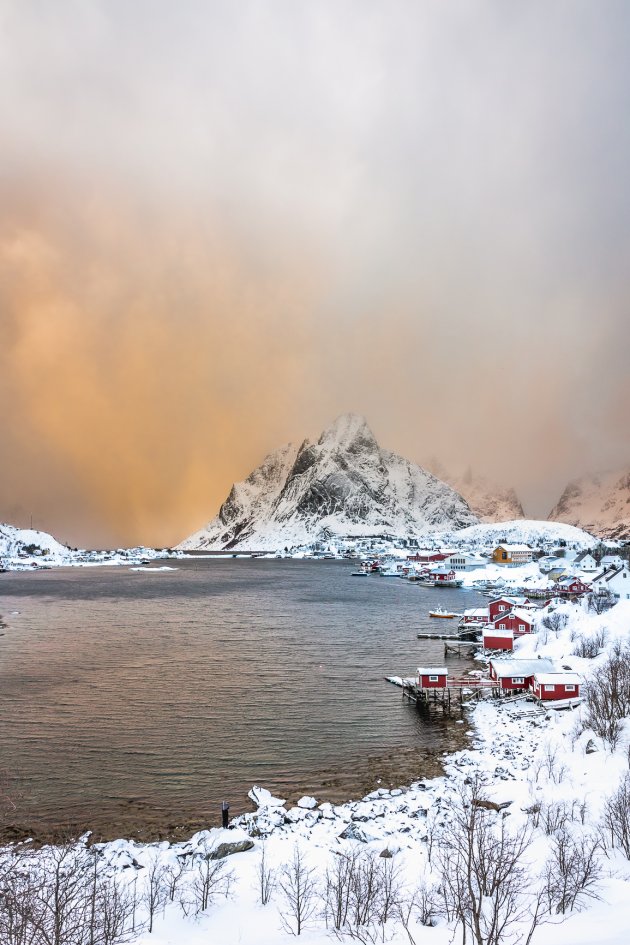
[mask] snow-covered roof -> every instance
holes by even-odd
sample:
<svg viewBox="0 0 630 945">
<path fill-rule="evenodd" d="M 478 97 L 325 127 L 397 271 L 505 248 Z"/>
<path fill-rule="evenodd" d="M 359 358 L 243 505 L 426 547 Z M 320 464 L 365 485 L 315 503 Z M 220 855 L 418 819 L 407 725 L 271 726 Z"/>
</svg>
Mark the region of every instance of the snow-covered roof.
<svg viewBox="0 0 630 945">
<path fill-rule="evenodd" d="M 552 660 L 545 658 L 537 659 L 493 659 L 490 661 L 493 669 L 497 677 L 520 676 L 528 676 L 543 672 L 553 673 L 556 668 Z"/>
<path fill-rule="evenodd" d="M 483 616 L 486 617 L 488 616 L 488 608 L 474 608 L 466 609 L 463 613 L 466 618 L 468 616 L 473 617 Z"/>
<path fill-rule="evenodd" d="M 419 667 L 417 671 L 419 675 L 447 675 L 449 670 L 445 667 L 437 668 L 423 668 Z"/>
<path fill-rule="evenodd" d="M 556 673 L 542 672 L 534 674 L 534 678 L 539 684 L 548 685 L 554 684 L 565 685 L 579 685 L 581 681 L 581 677 L 577 673 L 569 672 L 558 672 Z"/>
<path fill-rule="evenodd" d="M 532 616 L 530 612 L 520 609 L 514 608 L 511 613 L 515 618 L 519 620 L 523 620 L 529 623 L 532 621 Z"/>
<path fill-rule="evenodd" d="M 511 638 L 513 637 L 513 633 L 512 629 L 500 629 L 493 625 L 492 627 L 483 629 L 482 636 L 493 636 Z"/>
<path fill-rule="evenodd" d="M 511 544 L 501 543 L 497 546 L 510 552 L 518 551 L 531 552 L 532 550 L 528 545 L 522 544 Z"/>
</svg>

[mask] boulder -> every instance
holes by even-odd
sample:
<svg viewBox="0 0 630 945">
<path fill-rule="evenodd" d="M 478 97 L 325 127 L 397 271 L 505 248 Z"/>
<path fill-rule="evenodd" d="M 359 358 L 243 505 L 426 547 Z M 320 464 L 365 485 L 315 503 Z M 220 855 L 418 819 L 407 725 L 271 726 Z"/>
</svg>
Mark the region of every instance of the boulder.
<svg viewBox="0 0 630 945">
<path fill-rule="evenodd" d="M 252 840 L 243 840 L 230 843 L 221 843 L 211 851 L 209 858 L 212 860 L 222 859 L 230 855 L 246 851 L 251 849 L 255 846 Z"/>
</svg>

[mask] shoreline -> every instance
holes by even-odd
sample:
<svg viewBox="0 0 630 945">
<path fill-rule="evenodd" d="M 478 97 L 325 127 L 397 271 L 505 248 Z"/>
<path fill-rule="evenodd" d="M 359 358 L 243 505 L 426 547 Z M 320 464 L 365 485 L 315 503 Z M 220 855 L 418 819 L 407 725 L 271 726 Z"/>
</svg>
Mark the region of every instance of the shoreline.
<svg viewBox="0 0 630 945">
<path fill-rule="evenodd" d="M 454 713 L 444 719 L 449 734 L 447 747 L 433 750 L 410 745 L 368 755 L 362 763 L 354 763 L 350 772 L 327 769 L 283 794 L 289 807 L 294 806 L 303 795 L 317 796 L 318 802 L 339 806 L 360 802 L 368 794 L 377 790 L 408 789 L 413 782 L 444 777 L 446 765 L 453 754 L 470 746 L 474 733 L 470 731 L 470 718 L 463 714 L 457 719 Z M 77 817 L 55 825 L 37 822 L 35 817 L 14 818 L 12 823 L 0 821 L 0 846 L 29 840 L 36 846 L 59 843 L 90 833 L 90 842 L 105 843 L 122 840 L 145 844 L 160 842 L 178 843 L 187 840 L 195 833 L 220 827 L 220 812 L 218 806 L 215 814 L 201 810 L 196 814 L 189 813 L 178 817 L 148 800 L 138 799 L 126 805 L 127 809 L 135 807 L 138 815 L 124 816 L 115 816 Z M 255 813 L 255 805 L 251 802 L 245 789 L 241 797 L 230 803 L 231 821 Z"/>
</svg>

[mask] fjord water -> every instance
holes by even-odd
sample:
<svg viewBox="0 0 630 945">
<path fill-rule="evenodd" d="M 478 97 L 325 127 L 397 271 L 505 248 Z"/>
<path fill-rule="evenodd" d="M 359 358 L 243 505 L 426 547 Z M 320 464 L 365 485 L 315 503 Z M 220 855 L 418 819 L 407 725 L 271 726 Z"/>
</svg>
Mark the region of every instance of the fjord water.
<svg viewBox="0 0 630 945">
<path fill-rule="evenodd" d="M 14 821 L 33 834 L 93 827 L 97 833 L 158 835 L 215 820 L 222 798 L 230 799 L 233 813 L 251 808 L 245 793 L 256 782 L 290 798 L 309 791 L 334 799 L 357 791 L 367 775 L 377 777 L 381 757 L 416 748 L 436 755 L 452 746 L 454 726 L 441 719 L 428 720 L 402 701 L 400 690 L 384 682 L 385 675 L 411 675 L 419 663 L 443 663 L 443 643 L 416 640 L 419 629 L 454 630 L 452 621 L 430 621 L 427 611 L 438 604 L 460 610 L 482 600 L 475 592 L 429 589 L 388 577 L 351 578 L 352 564 L 344 562 L 247 559 L 189 559 L 172 563 L 176 570 L 105 568 L 66 569 L 1 575 L 0 612 L 7 624 L 0 639 L 0 770 L 11 776 L 18 808 Z"/>
</svg>

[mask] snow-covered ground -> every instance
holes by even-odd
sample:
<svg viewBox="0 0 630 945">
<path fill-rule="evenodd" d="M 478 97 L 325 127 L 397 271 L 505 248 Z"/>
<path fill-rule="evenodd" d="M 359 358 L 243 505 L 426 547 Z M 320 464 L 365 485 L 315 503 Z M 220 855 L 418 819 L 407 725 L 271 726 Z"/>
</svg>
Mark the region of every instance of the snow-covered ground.
<svg viewBox="0 0 630 945">
<path fill-rule="evenodd" d="M 297 845 L 323 897 L 326 873 L 340 861 L 339 854 L 355 851 L 390 852 L 407 899 L 420 882 L 435 892 L 440 851 L 469 783 L 481 781 L 484 798 L 498 806 L 486 815 L 498 830 L 502 823 L 514 838 L 531 833 L 524 857 L 523 888 L 539 885 L 546 863 L 563 829 L 575 849 L 584 850 L 597 838 L 597 880 L 591 892 L 563 917 L 554 910 L 534 933 L 532 945 L 625 945 L 630 939 L 630 863 L 617 848 L 611 848 L 601 821 L 604 804 L 628 771 L 628 724 L 613 752 L 585 726 L 585 706 L 567 712 L 544 709 L 524 699 L 481 703 L 471 710 L 463 723 L 470 728 L 471 746 L 444 758 L 445 776 L 391 791 L 379 789 L 362 800 L 335 806 L 305 798 L 291 810 L 263 790 L 251 792 L 259 810 L 237 819 L 231 829 L 202 831 L 186 843 L 141 845 L 123 839 L 100 847 L 104 859 L 124 883 L 142 888 L 156 862 L 177 872 L 182 862 L 189 865 L 174 900 L 160 906 L 152 933 L 142 932 L 136 940 L 143 945 L 281 945 L 294 939 L 283 927 L 284 896 L 277 886 L 268 905 L 259 904 L 258 873 L 263 847 L 268 865 L 279 872 L 292 858 Z M 601 616 L 586 613 L 580 604 L 567 604 L 555 612 L 566 615 L 566 626 L 540 627 L 538 634 L 519 639 L 514 657 L 549 656 L 587 678 L 601 664 L 617 641 L 630 641 L 630 602 L 622 602 Z M 177 899 L 191 885 L 194 868 L 221 844 L 242 842 L 253 847 L 225 858 L 223 877 L 231 873 L 230 897 L 219 895 L 198 916 L 184 915 Z M 440 945 L 453 942 L 453 923 L 438 915 L 432 928 L 412 919 L 408 933 L 396 920 L 389 921 L 382 940 L 402 945 L 411 941 Z M 327 945 L 336 940 L 318 911 L 306 924 L 301 937 L 308 945 Z M 603 636 L 602 653 L 592 660 L 574 654 L 580 640 Z M 507 941 L 520 942 L 526 939 L 527 923 L 524 919 Z"/>
<path fill-rule="evenodd" d="M 534 548 L 546 542 L 566 542 L 567 546 L 578 549 L 591 548 L 597 544 L 598 539 L 579 528 L 559 522 L 522 519 L 517 519 L 512 521 L 496 522 L 474 525 L 461 529 L 440 532 L 439 538 L 445 544 L 456 543 L 458 547 L 467 546 L 473 547 L 495 546 L 500 542 L 527 544 Z"/>
<path fill-rule="evenodd" d="M 122 565 L 135 564 L 165 557 L 171 553 L 167 551 L 141 547 L 99 551 L 90 551 L 70 548 L 62 544 L 51 535 L 45 532 L 33 529 L 22 529 L 0 522 L 0 566 L 8 570 L 30 570 L 43 567 L 112 565 Z"/>
</svg>

